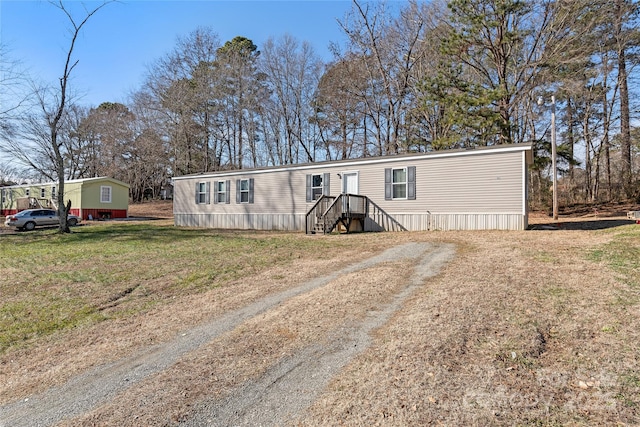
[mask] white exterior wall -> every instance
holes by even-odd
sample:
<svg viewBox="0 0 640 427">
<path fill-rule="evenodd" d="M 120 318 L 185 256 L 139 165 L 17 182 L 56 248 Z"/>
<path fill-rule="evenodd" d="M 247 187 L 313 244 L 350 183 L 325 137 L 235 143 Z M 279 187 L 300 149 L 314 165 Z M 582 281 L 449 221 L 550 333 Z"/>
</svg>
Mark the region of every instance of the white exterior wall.
<svg viewBox="0 0 640 427">
<path fill-rule="evenodd" d="M 314 204 L 306 202 L 306 175 L 329 173 L 330 194 L 337 197 L 342 191 L 343 180 L 337 174 L 358 173 L 358 193 L 370 198 L 369 216 L 365 222 L 365 230 L 403 230 L 523 229 L 527 227 L 526 185 L 527 181 L 527 153 L 530 157 L 530 146 L 515 145 L 465 151 L 441 152 L 416 155 L 384 157 L 251 170 L 224 172 L 174 178 L 174 218 L 177 226 L 247 229 L 288 230 L 305 231 L 305 214 Z M 385 200 L 384 169 L 416 166 L 416 200 Z M 236 180 L 254 178 L 254 203 L 236 203 Z M 230 204 L 214 204 L 214 181 L 228 181 L 231 185 Z M 195 204 L 196 182 L 210 182 L 210 204 Z"/>
</svg>

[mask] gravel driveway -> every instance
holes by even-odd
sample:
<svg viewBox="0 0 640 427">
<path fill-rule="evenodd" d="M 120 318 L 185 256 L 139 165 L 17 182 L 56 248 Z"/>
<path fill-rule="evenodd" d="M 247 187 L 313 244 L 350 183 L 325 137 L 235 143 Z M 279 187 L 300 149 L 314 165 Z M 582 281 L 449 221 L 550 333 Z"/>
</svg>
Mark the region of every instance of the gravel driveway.
<svg viewBox="0 0 640 427">
<path fill-rule="evenodd" d="M 91 423 L 82 416 L 108 403 L 122 393 L 176 365 L 184 357 L 207 345 L 219 337 L 296 298 L 320 289 L 348 274 L 364 272 L 386 263 L 409 261 L 413 267 L 408 281 L 381 304 L 368 308 L 364 317 L 330 332 L 329 339 L 303 346 L 265 370 L 259 377 L 244 381 L 229 394 L 221 398 L 201 399 L 193 404 L 189 413 L 174 423 L 188 426 L 211 425 L 273 425 L 294 424 L 303 418 L 305 409 L 312 404 L 333 377 L 356 356 L 369 346 L 372 331 L 386 323 L 412 293 L 454 256 L 454 245 L 427 243 L 407 243 L 390 249 L 376 256 L 263 299 L 215 318 L 199 327 L 185 331 L 169 342 L 148 348 L 128 358 L 86 372 L 63 385 L 0 408 L 0 427 L 47 426 L 62 422 L 75 425 L 74 418 L 80 418 L 79 424 Z"/>
</svg>

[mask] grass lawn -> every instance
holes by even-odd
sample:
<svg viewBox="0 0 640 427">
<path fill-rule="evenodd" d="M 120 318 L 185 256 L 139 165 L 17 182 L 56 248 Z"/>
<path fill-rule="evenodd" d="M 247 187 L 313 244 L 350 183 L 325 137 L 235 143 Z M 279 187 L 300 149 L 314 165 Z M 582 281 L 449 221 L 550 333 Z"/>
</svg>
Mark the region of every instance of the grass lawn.
<svg viewBox="0 0 640 427">
<path fill-rule="evenodd" d="M 2 277 L 0 284 L 0 354 L 12 348 L 28 345 L 47 335 L 108 320 L 140 314 L 155 306 L 169 303 L 175 299 L 229 285 L 242 278 L 250 277 L 268 267 L 288 265 L 293 259 L 305 258 L 310 259 L 324 252 L 346 249 L 346 241 L 307 238 L 303 236 L 283 233 L 252 233 L 181 229 L 165 224 L 120 222 L 116 223 L 100 223 L 74 228 L 71 234 L 59 235 L 53 229 L 3 236 L 0 242 L 0 269 Z"/>
<path fill-rule="evenodd" d="M 597 230 L 455 233 L 442 233 L 459 245 L 458 256 L 436 279 L 432 281 L 380 332 L 373 347 L 351 364 L 320 401 L 315 404 L 306 425 L 332 424 L 336 420 L 347 419 L 346 425 L 540 425 L 547 426 L 640 425 L 640 225 L 625 225 Z"/>
<path fill-rule="evenodd" d="M 640 425 L 640 225 L 625 225 L 582 230 L 391 233 L 314 237 L 298 233 L 256 232 L 180 229 L 162 221 L 97 223 L 75 228 L 71 234 L 61 236 L 50 230 L 0 236 L 0 390 L 0 403 L 8 402 L 56 384 L 92 366 L 128 355 L 137 349 L 163 341 L 199 322 L 377 253 L 386 248 L 409 241 L 453 242 L 457 247 L 456 256 L 437 277 L 430 279 L 373 338 L 372 346 L 351 362 L 309 410 L 301 425 Z M 320 307 L 340 307 L 353 290 L 347 280 L 285 304 L 272 313 L 273 322 L 291 322 L 271 329 L 257 321 L 229 336 L 228 346 L 239 345 L 253 351 L 276 341 L 294 349 L 303 335 L 290 331 L 317 330 L 311 314 Z M 220 348 L 232 355 L 232 348 L 213 343 L 193 357 L 193 366 L 186 361 L 169 374 L 176 382 L 203 381 L 208 365 L 230 376 L 238 358 L 220 358 Z M 362 276 L 359 286 L 378 293 L 377 287 L 402 280 L 404 265 L 389 265 Z M 220 376 L 200 385 L 203 390 L 225 390 L 240 379 Z M 275 348 L 258 356 L 261 364 L 267 367 L 282 355 Z M 172 393 L 176 414 L 193 404 Z M 172 411 L 167 402 L 158 401 L 149 414 Z M 374 298 L 361 313 L 377 309 Z"/>
</svg>

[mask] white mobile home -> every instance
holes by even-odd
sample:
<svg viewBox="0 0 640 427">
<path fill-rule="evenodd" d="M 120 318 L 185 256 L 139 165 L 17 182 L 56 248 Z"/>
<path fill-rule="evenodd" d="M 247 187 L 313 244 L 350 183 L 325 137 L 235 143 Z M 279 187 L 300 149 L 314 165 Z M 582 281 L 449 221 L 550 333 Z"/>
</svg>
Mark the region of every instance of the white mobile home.
<svg viewBox="0 0 640 427">
<path fill-rule="evenodd" d="M 364 231 L 416 230 L 468 230 L 491 229 L 522 230 L 528 227 L 527 186 L 527 168 L 532 162 L 531 146 L 525 143 L 481 148 L 355 159 L 263 168 L 216 172 L 174 177 L 174 217 L 176 226 L 236 229 L 293 230 L 311 232 L 326 232 L 336 229 Z"/>
</svg>

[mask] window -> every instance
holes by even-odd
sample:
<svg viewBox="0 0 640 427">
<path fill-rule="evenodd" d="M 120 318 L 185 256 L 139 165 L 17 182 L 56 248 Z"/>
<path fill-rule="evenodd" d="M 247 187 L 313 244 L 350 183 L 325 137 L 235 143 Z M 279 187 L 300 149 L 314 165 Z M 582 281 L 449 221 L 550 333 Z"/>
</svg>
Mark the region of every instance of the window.
<svg viewBox="0 0 640 427">
<path fill-rule="evenodd" d="M 248 203 L 249 199 L 249 184 L 248 180 L 242 179 L 244 180 L 240 180 L 240 202 L 243 203 Z"/>
<path fill-rule="evenodd" d="M 329 173 L 324 173 L 322 174 L 311 174 L 306 176 L 306 188 L 307 186 L 306 198 L 307 202 L 311 202 L 316 200 L 323 195 L 330 195 L 329 178 Z"/>
<path fill-rule="evenodd" d="M 101 186 L 100 189 L 100 202 L 103 203 L 111 203 L 112 201 L 112 187 L 110 186 Z"/>
<path fill-rule="evenodd" d="M 28 187 L 25 191 L 25 196 L 28 197 L 30 196 L 30 190 Z"/>
<path fill-rule="evenodd" d="M 416 200 L 416 189 L 415 178 L 416 174 L 414 165 L 409 167 L 397 168 L 391 168 L 385 169 L 385 200 Z"/>
<path fill-rule="evenodd" d="M 10 189 L 2 189 L 2 202 L 3 204 L 6 203 L 12 204 L 14 196 L 13 195 L 14 190 Z"/>
<path fill-rule="evenodd" d="M 312 176 L 312 195 L 313 201 L 317 199 L 323 194 L 322 175 L 316 174 Z"/>
<path fill-rule="evenodd" d="M 218 181 L 216 184 L 216 199 L 217 203 L 226 203 L 226 189 L 225 182 L 223 181 Z"/>
<path fill-rule="evenodd" d="M 40 198 L 44 199 L 46 196 L 46 190 L 45 188 L 41 188 L 40 197 Z"/>
<path fill-rule="evenodd" d="M 51 193 L 51 198 L 54 199 L 56 198 L 56 187 L 54 186 L 52 186 Z"/>
<path fill-rule="evenodd" d="M 209 191 L 209 182 L 197 182 L 196 185 L 196 192 L 195 196 L 196 204 L 210 204 Z"/>
<path fill-rule="evenodd" d="M 250 179 L 241 179 L 236 181 L 236 203 L 253 203 L 253 195 L 254 179 L 252 178 Z"/>
<path fill-rule="evenodd" d="M 407 172 L 405 167 L 401 169 L 392 169 L 392 199 L 406 199 L 407 179 Z"/>
<path fill-rule="evenodd" d="M 224 181 L 214 181 L 214 203 L 218 203 L 221 204 L 226 203 L 230 203 L 230 199 L 229 195 L 230 191 L 230 180 Z"/>
</svg>

